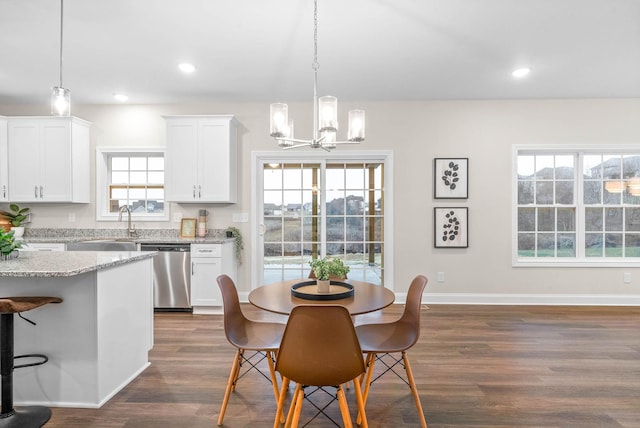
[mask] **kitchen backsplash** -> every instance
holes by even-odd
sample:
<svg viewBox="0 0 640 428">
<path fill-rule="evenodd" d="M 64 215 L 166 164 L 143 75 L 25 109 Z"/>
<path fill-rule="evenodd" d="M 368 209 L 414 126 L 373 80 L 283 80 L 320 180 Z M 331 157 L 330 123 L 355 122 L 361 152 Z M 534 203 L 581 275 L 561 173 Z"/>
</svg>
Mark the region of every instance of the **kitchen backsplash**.
<svg viewBox="0 0 640 428">
<path fill-rule="evenodd" d="M 128 238 L 127 229 L 104 228 L 94 229 L 84 228 L 86 229 L 72 228 L 26 228 L 24 238 L 120 238 Z M 179 237 L 179 231 L 175 229 L 137 229 L 137 238 L 142 239 L 173 239 Z M 212 238 L 225 238 L 225 229 L 208 229 L 205 237 Z"/>
</svg>

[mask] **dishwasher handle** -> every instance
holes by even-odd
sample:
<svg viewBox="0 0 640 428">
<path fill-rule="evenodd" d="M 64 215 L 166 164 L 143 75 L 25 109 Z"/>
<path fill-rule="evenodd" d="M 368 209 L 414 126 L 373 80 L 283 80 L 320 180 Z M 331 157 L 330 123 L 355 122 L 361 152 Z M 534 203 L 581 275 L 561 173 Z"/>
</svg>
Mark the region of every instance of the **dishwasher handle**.
<svg viewBox="0 0 640 428">
<path fill-rule="evenodd" d="M 190 252 L 190 246 L 181 244 L 179 245 L 164 245 L 160 244 L 160 245 L 156 244 L 150 245 L 152 244 L 141 244 L 141 251 L 148 251 L 171 252 Z"/>
</svg>

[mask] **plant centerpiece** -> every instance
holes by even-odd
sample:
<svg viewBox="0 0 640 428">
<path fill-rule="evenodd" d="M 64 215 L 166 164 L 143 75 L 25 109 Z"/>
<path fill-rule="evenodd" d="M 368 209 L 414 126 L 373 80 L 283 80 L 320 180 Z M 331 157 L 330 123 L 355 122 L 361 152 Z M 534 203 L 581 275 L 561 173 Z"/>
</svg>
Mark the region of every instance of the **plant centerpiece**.
<svg viewBox="0 0 640 428">
<path fill-rule="evenodd" d="M 0 228 L 0 260 L 6 260 L 10 259 L 17 258 L 19 254 L 18 249 L 23 246 L 23 241 L 16 241 L 14 235 L 14 231 L 9 231 L 7 232 Z"/>
<path fill-rule="evenodd" d="M 16 238 L 23 236 L 24 232 L 24 224 L 28 221 L 30 208 L 26 207 L 22 208 L 17 204 L 13 203 L 9 205 L 9 211 L 0 210 L 0 214 L 9 220 L 13 230 Z"/>
<path fill-rule="evenodd" d="M 313 273 L 317 280 L 318 290 L 319 293 L 325 293 L 329 292 L 330 284 L 330 279 L 345 279 L 350 268 L 343 263 L 342 259 L 325 257 L 324 259 L 314 259 L 309 262 L 312 269 Z"/>
<path fill-rule="evenodd" d="M 239 229 L 235 227 L 227 227 L 225 230 L 226 236 L 235 238 L 235 255 L 238 262 L 238 266 L 242 264 L 242 251 L 244 248 L 243 239 L 241 233 Z"/>
</svg>

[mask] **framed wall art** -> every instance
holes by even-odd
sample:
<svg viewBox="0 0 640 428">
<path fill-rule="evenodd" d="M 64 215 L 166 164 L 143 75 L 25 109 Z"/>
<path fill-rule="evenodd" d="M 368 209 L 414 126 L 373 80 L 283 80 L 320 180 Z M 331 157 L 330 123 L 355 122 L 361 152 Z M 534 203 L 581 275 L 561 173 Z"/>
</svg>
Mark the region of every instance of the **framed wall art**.
<svg viewBox="0 0 640 428">
<path fill-rule="evenodd" d="M 468 158 L 434 158 L 434 199 L 468 199 Z"/>
<path fill-rule="evenodd" d="M 468 248 L 468 207 L 436 207 L 434 210 L 434 248 Z"/>
<path fill-rule="evenodd" d="M 184 218 L 181 220 L 180 237 L 183 238 L 195 238 L 196 234 L 196 218 Z"/>
</svg>

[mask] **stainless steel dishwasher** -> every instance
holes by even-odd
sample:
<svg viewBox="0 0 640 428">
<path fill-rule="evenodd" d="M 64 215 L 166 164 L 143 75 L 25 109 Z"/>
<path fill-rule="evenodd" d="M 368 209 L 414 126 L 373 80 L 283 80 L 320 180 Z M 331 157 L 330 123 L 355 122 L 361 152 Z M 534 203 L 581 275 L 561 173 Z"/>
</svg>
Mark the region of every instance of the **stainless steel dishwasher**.
<svg viewBox="0 0 640 428">
<path fill-rule="evenodd" d="M 153 264 L 154 272 L 154 307 L 156 311 L 191 311 L 190 292 L 190 244 L 164 243 L 141 243 L 140 246 L 141 251 L 157 251 L 158 253 L 154 258 Z"/>
</svg>

